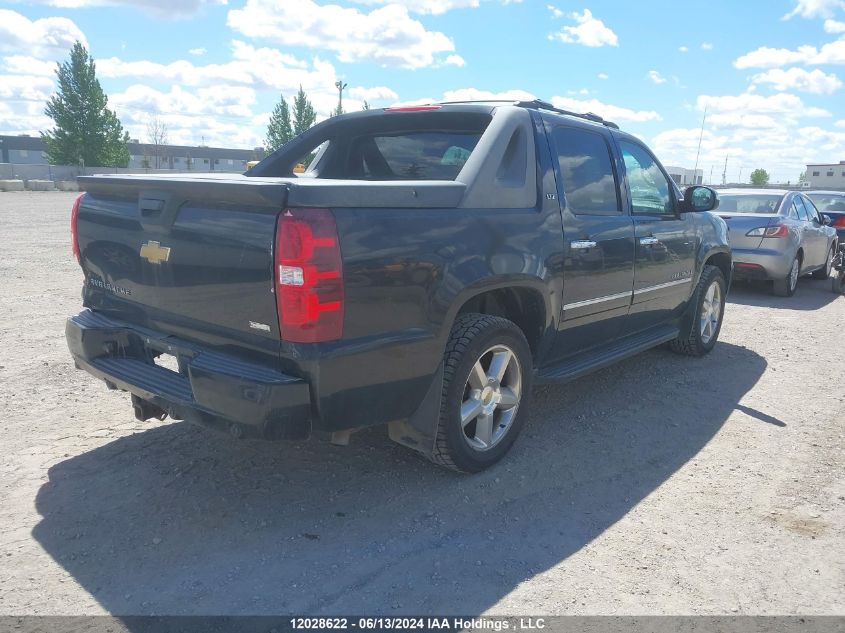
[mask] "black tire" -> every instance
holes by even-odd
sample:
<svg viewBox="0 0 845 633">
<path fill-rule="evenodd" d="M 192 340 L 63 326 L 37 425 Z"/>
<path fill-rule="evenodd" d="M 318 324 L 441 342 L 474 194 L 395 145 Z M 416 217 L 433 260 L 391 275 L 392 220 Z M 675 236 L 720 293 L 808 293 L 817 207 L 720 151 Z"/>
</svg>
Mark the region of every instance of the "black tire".
<svg viewBox="0 0 845 633">
<path fill-rule="evenodd" d="M 845 272 L 840 272 L 831 278 L 831 289 L 833 293 L 840 294 L 845 294 Z"/>
<path fill-rule="evenodd" d="M 474 473 L 484 470 L 499 461 L 508 451 L 516 439 L 524 423 L 528 401 L 531 392 L 533 369 L 531 351 L 523 333 L 512 321 L 499 317 L 472 313 L 463 315 L 454 324 L 444 355 L 444 375 L 442 388 L 441 405 L 434 450 L 430 457 L 434 463 L 459 472 Z M 461 419 L 461 409 L 471 391 L 470 372 L 474 370 L 476 363 L 483 363 L 498 345 L 512 353 L 510 363 L 517 362 L 520 392 L 518 402 L 507 426 L 494 424 L 494 432 L 501 432 L 501 437 L 484 450 L 474 449 L 467 434 L 472 432 L 472 423 L 463 426 Z M 510 364 L 507 372 L 513 372 Z M 501 382 L 504 389 L 505 378 Z"/>
<path fill-rule="evenodd" d="M 829 278 L 832 269 L 832 265 L 835 253 L 835 249 L 834 245 L 831 245 L 825 264 L 821 269 L 817 270 L 812 273 L 812 278 L 817 279 L 823 280 Z"/>
<path fill-rule="evenodd" d="M 797 288 L 798 278 L 800 275 L 800 270 L 802 262 L 800 255 L 796 255 L 790 269 L 797 264 L 799 272 L 799 275 L 793 276 L 790 271 L 785 278 L 773 280 L 773 293 L 778 296 L 785 297 L 789 297 L 793 296 Z"/>
<path fill-rule="evenodd" d="M 718 267 L 706 264 L 691 299 L 692 313 L 687 331 L 683 332 L 675 339 L 670 342 L 670 349 L 679 354 L 700 357 L 710 352 L 716 344 L 724 318 L 724 313 L 727 284 L 723 274 Z M 705 334 L 702 330 L 702 325 L 701 317 L 708 291 L 713 284 L 718 285 L 719 299 L 719 309 L 717 323 Z"/>
</svg>

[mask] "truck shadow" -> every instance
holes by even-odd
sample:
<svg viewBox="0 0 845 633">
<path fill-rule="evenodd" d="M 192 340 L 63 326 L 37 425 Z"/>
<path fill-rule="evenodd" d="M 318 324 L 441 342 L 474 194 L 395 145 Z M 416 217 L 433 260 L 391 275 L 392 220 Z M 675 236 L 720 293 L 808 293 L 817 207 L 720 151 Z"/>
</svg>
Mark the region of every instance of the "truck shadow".
<svg viewBox="0 0 845 633">
<path fill-rule="evenodd" d="M 795 310 L 817 310 L 836 300 L 840 296 L 832 292 L 830 279 L 826 280 L 818 280 L 807 278 L 800 278 L 795 294 L 791 297 L 779 297 L 772 294 L 770 283 L 758 281 L 737 282 L 732 284 L 727 301 L 731 303 L 750 306 L 769 308 Z"/>
<path fill-rule="evenodd" d="M 313 441 L 300 444 L 239 443 L 181 423 L 160 426 L 121 439 L 54 465 L 35 502 L 42 519 L 32 533 L 41 546 L 112 615 L 335 613 L 356 614 L 446 613 L 479 614 L 498 602 L 522 582 L 562 562 L 598 537 L 688 462 L 709 442 L 766 369 L 765 359 L 745 348 L 721 342 L 706 359 L 688 359 L 656 349 L 569 385 L 535 388 L 532 417 L 508 459 L 477 476 L 461 476 L 439 469 L 388 441 L 382 429 L 360 432 L 345 449 Z M 655 523 L 650 530 L 672 529 Z"/>
</svg>

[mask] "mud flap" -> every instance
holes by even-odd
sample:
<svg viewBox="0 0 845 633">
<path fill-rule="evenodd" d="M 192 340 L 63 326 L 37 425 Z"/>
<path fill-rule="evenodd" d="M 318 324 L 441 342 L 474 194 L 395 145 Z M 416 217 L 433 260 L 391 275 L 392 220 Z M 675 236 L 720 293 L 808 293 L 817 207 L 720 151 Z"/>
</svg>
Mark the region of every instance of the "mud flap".
<svg viewBox="0 0 845 633">
<path fill-rule="evenodd" d="M 425 395 L 424 399 L 409 419 L 393 421 L 388 424 L 389 436 L 391 440 L 427 456 L 433 453 L 440 413 L 444 369 L 441 362 Z"/>
</svg>

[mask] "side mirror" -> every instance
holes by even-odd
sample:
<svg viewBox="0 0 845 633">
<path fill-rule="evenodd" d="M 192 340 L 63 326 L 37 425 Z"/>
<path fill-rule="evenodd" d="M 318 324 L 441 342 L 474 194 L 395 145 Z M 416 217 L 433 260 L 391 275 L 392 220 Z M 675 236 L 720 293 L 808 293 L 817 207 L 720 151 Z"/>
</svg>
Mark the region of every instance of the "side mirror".
<svg viewBox="0 0 845 633">
<path fill-rule="evenodd" d="M 832 223 L 831 217 L 826 214 L 822 214 L 822 224 L 825 226 L 830 226 Z"/>
<path fill-rule="evenodd" d="M 717 209 L 719 205 L 719 200 L 717 192 L 709 187 L 701 186 L 693 186 L 687 188 L 684 193 L 684 199 L 681 201 L 680 208 L 681 213 L 690 212 L 698 212 L 711 211 Z"/>
</svg>

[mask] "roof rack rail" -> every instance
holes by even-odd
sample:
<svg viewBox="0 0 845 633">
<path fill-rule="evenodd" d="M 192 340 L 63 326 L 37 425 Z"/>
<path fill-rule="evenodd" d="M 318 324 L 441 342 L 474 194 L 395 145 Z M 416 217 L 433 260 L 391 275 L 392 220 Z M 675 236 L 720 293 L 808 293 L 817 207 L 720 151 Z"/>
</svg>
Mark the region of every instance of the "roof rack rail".
<svg viewBox="0 0 845 633">
<path fill-rule="evenodd" d="M 478 99 L 476 100 L 440 101 L 432 102 L 441 105 L 479 104 L 492 103 L 505 103 L 520 107 L 532 109 L 540 109 L 554 112 L 560 114 L 579 118 L 603 125 L 613 129 L 620 129 L 616 123 L 609 121 L 594 113 L 579 113 L 555 107 L 554 105 L 540 99 L 528 100 L 502 99 Z"/>
<path fill-rule="evenodd" d="M 529 101 L 517 101 L 514 105 L 534 109 L 541 109 L 551 111 L 559 114 L 576 117 L 600 124 L 613 129 L 619 129 L 619 126 L 614 122 L 605 120 L 600 116 L 593 113 L 578 113 L 558 108 L 550 103 L 537 99 Z"/>
</svg>

